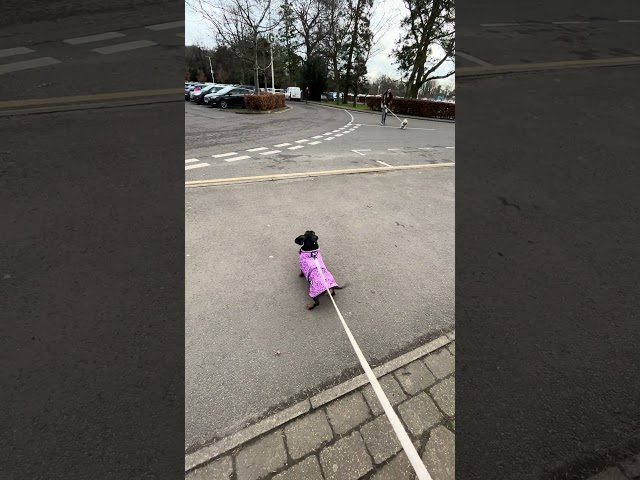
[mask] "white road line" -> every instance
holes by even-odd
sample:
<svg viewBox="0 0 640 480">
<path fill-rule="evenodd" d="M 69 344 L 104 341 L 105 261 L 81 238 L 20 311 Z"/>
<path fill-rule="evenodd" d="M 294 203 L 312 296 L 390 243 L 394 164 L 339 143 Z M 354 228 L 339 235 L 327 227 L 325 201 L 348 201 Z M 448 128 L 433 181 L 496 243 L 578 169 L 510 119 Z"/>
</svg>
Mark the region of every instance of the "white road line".
<svg viewBox="0 0 640 480">
<path fill-rule="evenodd" d="M 434 148 L 432 147 L 420 147 L 417 149 L 422 150 L 431 150 Z"/>
<path fill-rule="evenodd" d="M 93 42 L 107 40 L 126 36 L 124 34 L 117 32 L 107 32 L 105 33 L 88 36 L 78 37 L 63 40 L 63 42 L 71 45 L 75 45 L 89 43 Z"/>
<path fill-rule="evenodd" d="M 410 127 L 405 127 L 405 130 L 411 130 L 409 129 L 416 130 L 434 131 L 435 129 L 430 128 Z M 368 127 L 387 128 L 395 128 L 395 127 L 383 125 L 363 125 Z M 472 67 L 475 68 L 481 68 L 479 67 Z"/>
<path fill-rule="evenodd" d="M 274 145 L 274 147 L 281 147 L 293 145 L 290 143 L 284 143 L 280 144 Z"/>
<path fill-rule="evenodd" d="M 488 24 L 480 24 L 480 26 L 485 27 L 497 27 L 514 26 L 518 26 L 521 24 L 517 23 L 490 23 Z"/>
<path fill-rule="evenodd" d="M 449 146 L 445 148 L 449 149 L 453 149 L 456 147 L 451 146 Z"/>
<path fill-rule="evenodd" d="M 390 148 L 387 150 L 392 151 L 396 151 L 401 149 L 399 148 Z"/>
<path fill-rule="evenodd" d="M 255 152 L 265 150 L 267 150 L 267 147 L 257 147 L 259 148 L 255 148 L 246 150 L 248 152 Z"/>
<path fill-rule="evenodd" d="M 329 141 L 334 139 L 336 137 L 326 137 L 325 140 Z"/>
<path fill-rule="evenodd" d="M 341 133 L 339 133 L 334 136 L 339 137 L 340 137 L 344 135 Z"/>
<path fill-rule="evenodd" d="M 235 161 L 247 159 L 252 158 L 249 156 L 240 156 L 232 158 L 226 159 L 225 160 L 226 162 L 230 162 Z"/>
<path fill-rule="evenodd" d="M 295 141 L 295 143 L 302 143 L 310 141 L 307 139 L 303 139 Z"/>
<path fill-rule="evenodd" d="M 185 163 L 191 163 L 199 161 L 199 159 L 195 158 L 191 159 L 189 159 L 185 160 Z"/>
<path fill-rule="evenodd" d="M 270 155 L 272 154 L 279 153 L 282 151 L 278 150 L 271 150 L 273 151 L 262 152 L 261 155 Z"/>
<path fill-rule="evenodd" d="M 550 22 L 555 25 L 574 24 L 587 24 L 591 22 L 583 21 L 553 21 L 555 22 Z"/>
<path fill-rule="evenodd" d="M 456 56 L 460 56 L 462 58 L 472 62 L 478 64 L 485 66 L 490 66 L 491 64 L 487 62 L 477 58 L 465 53 L 458 51 L 457 53 L 456 51 Z"/>
<path fill-rule="evenodd" d="M 304 145 L 300 145 L 296 146 L 290 147 L 287 149 L 291 150 L 294 150 L 302 148 L 304 148 Z"/>
<path fill-rule="evenodd" d="M 157 31 L 171 29 L 185 26 L 185 22 L 183 21 L 177 21 L 173 22 L 158 24 L 144 27 L 147 29 Z"/>
<path fill-rule="evenodd" d="M 42 57 L 37 59 L 23 61 L 0 65 L 0 74 L 8 73 L 30 69 L 35 68 L 57 64 L 62 62 L 51 57 Z"/>
<path fill-rule="evenodd" d="M 147 40 L 139 40 L 110 46 L 93 49 L 94 52 L 106 55 L 116 53 L 137 49 L 142 48 L 158 45 L 156 44 L 158 43 Z"/>
<path fill-rule="evenodd" d="M 376 162 L 381 164 L 387 167 L 392 167 L 392 166 L 386 163 L 379 160 L 376 160 Z"/>
<path fill-rule="evenodd" d="M 313 141 L 315 142 L 311 142 L 307 145 L 314 145 L 322 143 L 321 141 Z"/>
<path fill-rule="evenodd" d="M 24 47 L 14 47 L 16 48 L 12 48 L 0 50 L 0 58 L 16 55 L 26 54 L 34 52 L 34 50 Z"/>
<path fill-rule="evenodd" d="M 618 20 L 619 23 L 640 23 L 640 20 L 630 19 L 626 20 Z"/>
<path fill-rule="evenodd" d="M 325 136 L 328 136 L 332 134 L 332 132 L 328 132 L 321 135 Z"/>
<path fill-rule="evenodd" d="M 322 135 L 318 135 L 316 136 L 311 137 L 314 139 L 322 138 Z"/>
<path fill-rule="evenodd" d="M 364 156 L 364 154 L 360 152 L 369 152 L 372 150 L 370 149 L 363 149 L 359 150 L 350 150 L 361 155 L 362 156 Z"/>
<path fill-rule="evenodd" d="M 189 170 L 209 166 L 211 165 L 207 163 L 202 163 L 198 164 L 185 166 L 185 170 Z"/>
<path fill-rule="evenodd" d="M 340 131 L 341 130 L 338 129 L 334 130 L 330 133 L 336 133 Z"/>
<path fill-rule="evenodd" d="M 214 158 L 221 158 L 236 155 L 238 154 L 235 152 L 231 152 L 229 153 L 213 155 L 211 156 Z"/>
</svg>

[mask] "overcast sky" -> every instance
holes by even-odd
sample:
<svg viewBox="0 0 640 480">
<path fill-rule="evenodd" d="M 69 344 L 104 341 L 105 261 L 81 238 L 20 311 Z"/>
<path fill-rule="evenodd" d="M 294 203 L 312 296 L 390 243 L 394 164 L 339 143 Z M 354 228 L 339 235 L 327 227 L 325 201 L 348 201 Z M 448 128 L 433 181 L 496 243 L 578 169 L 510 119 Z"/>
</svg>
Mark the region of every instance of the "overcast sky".
<svg viewBox="0 0 640 480">
<path fill-rule="evenodd" d="M 381 51 L 370 59 L 367 65 L 369 80 L 383 74 L 399 79 L 401 76 L 394 63 L 391 53 L 399 37 L 401 18 L 406 15 L 407 10 L 402 0 L 375 0 L 375 9 L 372 21 L 373 28 L 380 24 L 380 20 L 384 18 L 384 29 L 385 33 L 379 36 L 379 42 L 375 48 Z M 199 44 L 210 48 L 215 46 L 207 20 L 202 19 L 200 15 L 189 8 L 185 3 L 185 45 Z M 446 73 L 453 67 L 453 62 L 447 61 L 437 71 L 438 75 Z M 455 81 L 454 76 L 438 82 L 449 85 L 454 85 Z"/>
</svg>

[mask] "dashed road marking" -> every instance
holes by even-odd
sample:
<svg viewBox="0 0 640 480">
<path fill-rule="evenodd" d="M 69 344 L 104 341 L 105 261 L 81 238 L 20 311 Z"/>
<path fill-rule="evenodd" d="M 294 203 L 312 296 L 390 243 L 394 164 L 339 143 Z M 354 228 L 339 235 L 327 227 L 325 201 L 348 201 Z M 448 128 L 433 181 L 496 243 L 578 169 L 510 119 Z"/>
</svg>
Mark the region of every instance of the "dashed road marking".
<svg viewBox="0 0 640 480">
<path fill-rule="evenodd" d="M 257 147 L 259 148 L 255 148 L 246 150 L 248 152 L 255 152 L 264 150 L 268 150 L 267 149 L 266 147 Z"/>
<path fill-rule="evenodd" d="M 302 148 L 304 148 L 304 145 L 300 145 L 296 146 L 290 147 L 287 149 L 291 150 L 294 150 Z"/>
<path fill-rule="evenodd" d="M 89 36 L 77 37 L 63 40 L 63 42 L 71 45 L 75 45 L 89 43 L 99 41 L 108 40 L 116 38 L 124 37 L 125 35 L 121 33 L 117 32 L 108 32 Z"/>
<path fill-rule="evenodd" d="M 282 151 L 278 150 L 274 150 L 272 151 L 262 152 L 261 155 L 269 155 L 277 153 L 279 153 Z"/>
<path fill-rule="evenodd" d="M 336 137 L 326 137 L 325 140 L 329 141 L 334 139 Z"/>
<path fill-rule="evenodd" d="M 314 139 L 322 138 L 322 135 L 318 135 L 316 136 L 311 137 Z"/>
<path fill-rule="evenodd" d="M 176 22 L 171 22 L 159 24 L 144 27 L 147 29 L 157 31 L 171 29 L 185 26 L 185 22 L 183 21 L 174 21 Z"/>
<path fill-rule="evenodd" d="M 370 149 L 362 149 L 360 150 L 352 150 L 352 151 L 361 155 L 362 156 L 364 156 L 364 154 L 360 152 L 369 152 L 372 150 Z"/>
<path fill-rule="evenodd" d="M 226 162 L 230 162 L 235 161 L 247 159 L 252 158 L 249 156 L 239 156 L 237 157 L 236 157 L 225 159 Z"/>
<path fill-rule="evenodd" d="M 30 69 L 35 68 L 57 64 L 62 62 L 51 57 L 42 57 L 34 59 L 23 61 L 0 65 L 0 74 L 8 73 Z"/>
<path fill-rule="evenodd" d="M 420 147 L 417 149 L 422 150 L 431 150 L 434 148 L 432 147 Z"/>
<path fill-rule="evenodd" d="M 200 164 L 189 165 L 185 166 L 185 170 L 189 170 L 199 168 L 210 166 L 210 164 L 208 163 L 198 163 Z"/>
<path fill-rule="evenodd" d="M 24 47 L 13 47 L 15 48 L 4 49 L 0 50 L 0 58 L 7 57 L 15 55 L 27 54 L 35 52 L 34 51 L 34 50 Z"/>
<path fill-rule="evenodd" d="M 189 159 L 185 160 L 185 163 L 191 163 L 199 161 L 199 159 L 195 158 L 191 159 Z"/>
<path fill-rule="evenodd" d="M 396 151 L 401 149 L 399 148 L 390 148 L 387 150 L 392 151 Z"/>
<path fill-rule="evenodd" d="M 146 40 L 139 40 L 110 46 L 93 49 L 94 52 L 99 53 L 105 55 L 138 49 L 157 45 L 157 43 L 152 41 Z"/>
<path fill-rule="evenodd" d="M 310 141 L 307 139 L 302 139 L 300 140 L 296 140 L 295 143 L 302 143 Z"/>
<path fill-rule="evenodd" d="M 336 137 L 340 137 L 344 135 L 341 133 L 339 133 L 334 136 Z"/>
<path fill-rule="evenodd" d="M 293 145 L 290 143 L 282 143 L 280 144 L 274 145 L 274 147 L 281 147 Z"/>
<path fill-rule="evenodd" d="M 465 53 L 461 52 L 457 51 L 459 52 L 456 52 L 456 55 L 462 58 L 477 64 L 485 66 L 490 66 L 491 64 L 483 60 L 477 58 Z"/>
<path fill-rule="evenodd" d="M 448 146 L 444 148 L 450 149 L 454 149 L 456 147 L 452 146 Z"/>
<path fill-rule="evenodd" d="M 314 145 L 322 143 L 323 142 L 317 141 L 313 141 L 315 142 L 310 142 L 309 145 Z"/>
<path fill-rule="evenodd" d="M 221 158 L 236 155 L 238 154 L 235 152 L 231 152 L 229 153 L 213 155 L 211 156 L 214 158 Z"/>
<path fill-rule="evenodd" d="M 326 136 L 332 135 L 332 132 L 328 132 L 321 135 Z"/>
<path fill-rule="evenodd" d="M 336 133 L 340 131 L 341 130 L 338 129 L 334 130 L 330 133 Z"/>
<path fill-rule="evenodd" d="M 389 164 L 379 160 L 376 160 L 376 162 L 381 164 L 387 167 L 392 167 L 392 165 L 389 165 Z"/>
</svg>

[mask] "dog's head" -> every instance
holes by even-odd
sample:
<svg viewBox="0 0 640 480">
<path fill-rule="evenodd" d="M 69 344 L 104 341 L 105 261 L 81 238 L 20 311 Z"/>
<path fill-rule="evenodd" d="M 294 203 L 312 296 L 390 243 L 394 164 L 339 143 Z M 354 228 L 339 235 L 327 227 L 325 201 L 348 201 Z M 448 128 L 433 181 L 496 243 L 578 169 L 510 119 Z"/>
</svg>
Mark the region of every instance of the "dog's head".
<svg viewBox="0 0 640 480">
<path fill-rule="evenodd" d="M 302 250 L 309 251 L 318 249 L 319 247 L 317 243 L 318 237 L 314 231 L 307 231 L 302 235 L 298 236 L 295 240 L 295 243 L 302 246 Z"/>
</svg>

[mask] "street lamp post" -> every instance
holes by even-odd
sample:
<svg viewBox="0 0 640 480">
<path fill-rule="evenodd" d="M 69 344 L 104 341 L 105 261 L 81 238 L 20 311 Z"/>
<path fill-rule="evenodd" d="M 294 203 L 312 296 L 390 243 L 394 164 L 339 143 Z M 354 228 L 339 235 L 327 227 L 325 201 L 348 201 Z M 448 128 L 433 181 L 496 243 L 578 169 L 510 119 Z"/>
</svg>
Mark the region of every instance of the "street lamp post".
<svg viewBox="0 0 640 480">
<path fill-rule="evenodd" d="M 212 83 L 215 83 L 214 79 L 214 75 L 212 67 L 211 57 L 208 56 L 207 58 L 208 58 L 210 65 L 210 69 L 212 77 Z"/>
</svg>

